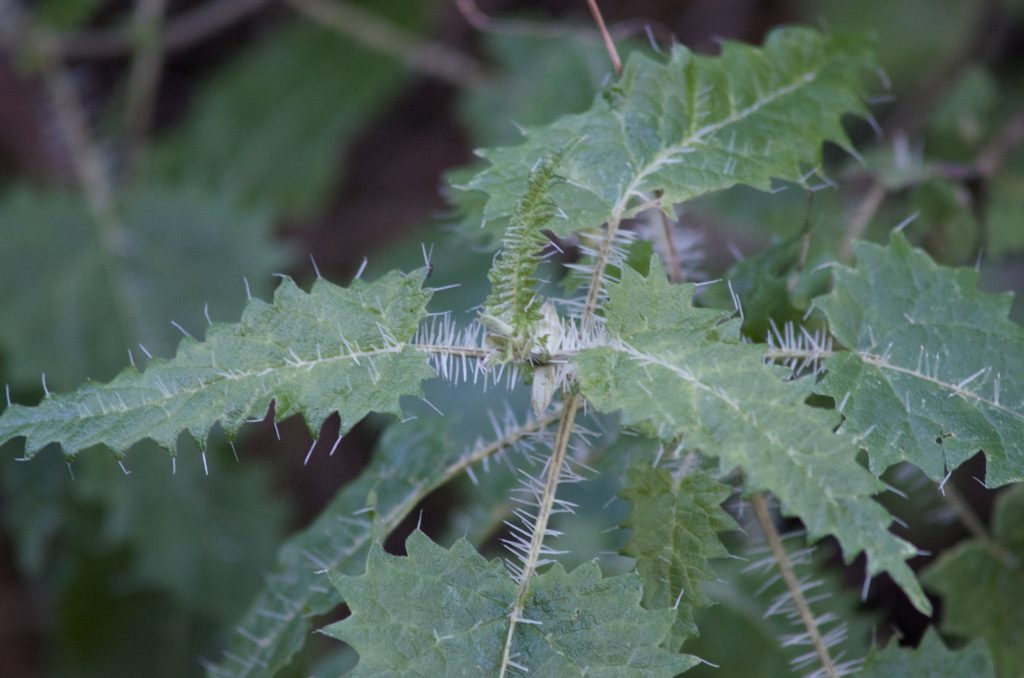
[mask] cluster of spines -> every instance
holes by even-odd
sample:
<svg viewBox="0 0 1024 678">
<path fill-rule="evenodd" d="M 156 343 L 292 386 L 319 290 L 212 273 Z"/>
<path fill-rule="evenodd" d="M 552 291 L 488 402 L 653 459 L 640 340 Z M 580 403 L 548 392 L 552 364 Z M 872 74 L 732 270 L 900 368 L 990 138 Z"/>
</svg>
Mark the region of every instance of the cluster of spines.
<svg viewBox="0 0 1024 678">
<path fill-rule="evenodd" d="M 820 659 L 809 630 L 805 625 L 794 598 L 793 592 L 786 587 L 772 598 L 763 614 L 764 618 L 779 617 L 794 627 L 794 631 L 780 636 L 779 641 L 783 648 L 797 648 L 799 653 L 789 661 L 795 671 L 807 671 L 804 678 L 821 678 L 850 675 L 859 671 L 863 662 L 861 658 L 847 658 L 844 650 L 840 646 L 848 639 L 848 624 L 833 612 L 816 613 L 812 608 L 815 604 L 830 598 L 832 594 L 823 580 L 798 573 L 800 595 L 813 614 L 813 621 L 821 640 L 831 657 L 831 667 L 820 666 Z M 756 573 L 764 575 L 766 579 L 754 596 L 760 596 L 775 588 L 782 578 L 776 558 L 766 545 L 753 547 L 749 553 L 759 556 L 743 569 L 745 573 Z M 788 560 L 794 571 L 811 567 L 815 546 L 805 546 L 795 549 L 787 549 Z M 780 536 L 784 544 L 788 540 L 804 540 L 805 532 L 797 530 Z"/>
<path fill-rule="evenodd" d="M 768 349 L 765 354 L 765 362 L 779 362 L 791 370 L 795 379 L 810 374 L 818 377 L 824 370 L 824 360 L 833 354 L 833 339 L 825 330 L 811 331 L 792 322 L 785 322 L 781 328 L 770 318 L 770 327 L 766 337 Z"/>
</svg>

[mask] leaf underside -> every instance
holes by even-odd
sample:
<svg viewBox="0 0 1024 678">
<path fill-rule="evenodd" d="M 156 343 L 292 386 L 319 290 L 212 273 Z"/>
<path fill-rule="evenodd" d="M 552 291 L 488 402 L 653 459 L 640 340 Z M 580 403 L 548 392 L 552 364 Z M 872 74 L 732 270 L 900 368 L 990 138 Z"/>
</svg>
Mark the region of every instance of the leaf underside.
<svg viewBox="0 0 1024 678">
<path fill-rule="evenodd" d="M 272 303 L 251 299 L 238 324 L 211 324 L 203 342 L 185 337 L 173 359 L 155 359 L 141 372 L 131 367 L 107 384 L 88 383 L 72 394 L 50 394 L 36 407 L 13 405 L 0 418 L 0 440 L 23 436 L 29 458 L 48 443 L 59 443 L 70 458 L 87 448 L 102 444 L 123 455 L 133 444 L 148 438 L 173 453 L 179 433 L 186 430 L 202 449 L 214 424 L 219 422 L 231 439 L 247 421 L 262 419 L 273 401 L 276 420 L 300 413 L 314 436 L 327 416 L 339 412 L 342 435 L 371 411 L 400 415 L 399 396 L 419 394 L 421 381 L 434 375 L 424 355 L 407 345 L 424 314 L 430 291 L 422 287 L 425 271 L 406 275 L 393 272 L 372 283 L 357 280 L 348 288 L 340 288 L 319 278 L 307 294 L 287 278 L 278 286 Z"/>
<path fill-rule="evenodd" d="M 945 553 L 923 573 L 922 581 L 927 588 L 942 595 L 944 607 L 941 627 L 945 633 L 968 638 L 984 638 L 1000 676 L 1019 676 L 1024 674 L 1024 569 L 1021 565 L 1024 560 L 1024 486 L 1017 485 L 1001 495 L 995 507 L 992 538 L 1005 550 L 1005 554 L 996 554 L 985 541 L 978 539 L 968 541 Z"/>
</svg>

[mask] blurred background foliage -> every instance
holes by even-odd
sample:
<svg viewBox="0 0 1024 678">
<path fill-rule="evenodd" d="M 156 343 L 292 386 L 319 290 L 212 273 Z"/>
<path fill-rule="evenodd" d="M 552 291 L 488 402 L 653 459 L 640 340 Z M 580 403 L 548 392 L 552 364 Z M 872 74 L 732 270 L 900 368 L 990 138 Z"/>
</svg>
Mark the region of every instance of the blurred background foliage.
<svg viewBox="0 0 1024 678">
<path fill-rule="evenodd" d="M 106 379 L 143 354 L 169 355 L 183 331 L 200 336 L 208 319 L 234 320 L 248 294 L 267 298 L 278 272 L 306 281 L 314 276 L 311 254 L 325 277 L 344 283 L 369 256 L 369 274 L 420 265 L 423 242 L 433 246 L 434 282 L 467 284 L 439 296 L 444 308 L 469 309 L 482 300 L 495 236 L 474 222 L 475 196 L 444 188 L 446 173 L 456 185 L 477 146 L 516 143 L 518 125 L 540 124 L 587 107 L 611 71 L 582 0 L 349 0 L 0 0 L 0 376 L 20 403 L 89 379 Z M 713 54 L 722 38 L 756 42 L 780 22 L 875 33 L 882 67 L 872 85 L 872 120 L 849 120 L 860 158 L 829 149 L 813 195 L 791 186 L 772 194 L 734 189 L 687 204 L 674 226 L 688 278 L 730 278 L 747 311 L 745 333 L 758 342 L 779 321 L 805 318 L 812 298 L 828 289 L 827 259 L 847 260 L 852 236 L 883 241 L 898 227 L 945 264 L 978 265 L 988 290 L 1021 290 L 1024 278 L 1024 4 L 998 0 L 603 0 L 602 7 L 623 50 L 667 50 L 674 41 Z M 68 467 L 57 451 L 25 464 L 10 444 L 0 464 L 0 675 L 197 675 L 203 658 L 216 658 L 286 536 L 305 525 L 364 466 L 383 422 L 372 420 L 355 429 L 332 456 L 317 447 L 304 465 L 311 438 L 299 424 L 255 423 L 233 456 L 225 442 L 201 452 L 182 439 L 174 473 L 165 454 L 141 448 L 122 464 L 97 450 Z M 740 560 L 724 560 L 708 593 L 720 604 L 697 615 L 704 636 L 685 648 L 721 666 L 694 671 L 715 676 L 781 675 L 794 655 L 777 641 L 787 622 L 764 616 L 772 600 L 771 580 L 756 567 L 760 546 L 737 503 L 732 510 L 749 529 L 729 545 Z M 896 630 L 914 644 L 926 622 L 882 580 L 860 599 L 858 563 L 845 569 L 827 545 L 799 559 L 833 596 L 824 604 L 847 622 L 847 653 L 863 657 L 872 641 Z M 495 555 L 512 473 L 501 464 L 477 482 L 461 479 L 425 500 L 422 523 L 429 534 L 447 543 L 465 534 Z M 610 573 L 630 568 L 619 523 L 628 512 L 613 475 L 572 488 L 584 510 L 564 524 L 576 563 L 598 557 Z M 936 555 L 913 562 L 923 568 L 968 533 L 931 486 L 926 501 L 889 499 L 912 541 Z M 490 430 L 487 411 L 525 400 L 522 392 L 470 398 L 436 384 L 427 399 L 452 416 L 446 435 L 468 442 Z M 312 639 L 289 672 L 331 676 L 355 659 L 334 643 Z M 590 458 L 596 468 L 619 468 L 652 452 L 639 440 L 605 438 Z M 948 482 L 985 524 L 995 498 L 972 480 L 970 464 Z M 710 286 L 702 303 L 732 305 L 723 286 Z M 906 470 L 890 481 L 902 489 L 928 482 Z M 411 523 L 386 542 L 399 550 Z"/>
</svg>

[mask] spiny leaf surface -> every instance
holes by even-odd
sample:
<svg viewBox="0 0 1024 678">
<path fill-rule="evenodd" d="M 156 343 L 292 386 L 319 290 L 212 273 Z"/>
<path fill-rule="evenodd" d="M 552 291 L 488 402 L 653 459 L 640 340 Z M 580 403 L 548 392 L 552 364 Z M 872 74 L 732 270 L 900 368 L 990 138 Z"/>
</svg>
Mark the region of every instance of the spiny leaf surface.
<svg viewBox="0 0 1024 678">
<path fill-rule="evenodd" d="M 856 244 L 856 268 L 836 267 L 834 291 L 817 303 L 828 318 L 833 335 L 848 349 L 827 360 L 828 373 L 819 391 L 833 397 L 846 419 L 841 430 L 868 451 L 871 468 L 877 475 L 900 461 L 912 462 L 937 481 L 982 449 L 987 457 L 987 484 L 993 487 L 1024 478 L 1024 329 L 1007 318 L 1013 295 L 982 293 L 976 289 L 978 274 L 972 269 L 941 268 L 897 233 L 888 247 L 865 243 Z"/>
<path fill-rule="evenodd" d="M 709 559 L 726 557 L 730 554 L 718 538 L 718 532 L 738 529 L 734 519 L 719 506 L 731 493 L 730 489 L 699 470 L 677 479 L 667 468 L 657 468 L 644 463 L 633 466 L 628 473 L 628 483 L 619 496 L 632 503 L 632 509 L 623 527 L 630 528 L 632 533 L 622 552 L 637 559 L 636 568 L 644 586 L 644 606 L 653 609 L 676 607 L 677 617 L 666 644 L 669 649 L 678 649 L 686 638 L 696 635 L 698 631 L 693 618 L 694 609 L 710 605 L 711 601 L 702 589 L 702 582 L 715 578 L 709 563 Z"/>
<path fill-rule="evenodd" d="M 213 425 L 219 422 L 230 438 L 249 420 L 263 418 L 273 400 L 277 420 L 300 412 L 314 436 L 330 413 L 339 412 L 343 434 L 371 411 L 400 414 L 399 396 L 419 394 L 421 381 L 434 375 L 424 355 L 407 344 L 423 316 L 430 292 L 422 287 L 425 271 L 404 275 L 394 272 L 372 283 L 356 280 L 346 289 L 318 279 L 307 294 L 287 278 L 278 287 L 272 304 L 253 298 L 238 324 L 212 324 L 203 343 L 186 336 L 173 360 L 154 359 L 143 372 L 130 367 L 108 384 L 88 383 L 72 394 L 49 395 L 36 407 L 13 405 L 0 418 L 0 441 L 24 436 L 28 457 L 49 443 L 59 443 L 69 457 L 94 445 L 106 445 L 119 454 L 146 437 L 173 452 L 178 435 L 185 430 L 203 447 Z"/>
<path fill-rule="evenodd" d="M 933 627 L 928 629 L 917 648 L 900 648 L 896 642 L 891 642 L 886 648 L 871 655 L 865 662 L 862 671 L 857 674 L 863 678 L 916 678 L 924 676 L 931 678 L 995 678 L 995 671 L 991 657 L 983 642 L 976 641 L 961 649 L 954 651 L 947 648 Z"/>
<path fill-rule="evenodd" d="M 379 545 L 371 548 L 366 574 L 359 578 L 331 572 L 331 579 L 353 612 L 351 616 L 324 629 L 327 634 L 351 644 L 361 656 L 352 676 L 390 675 L 457 676 L 497 675 L 518 587 L 498 561 L 487 562 L 465 539 L 446 551 L 417 530 L 406 542 L 407 557 L 389 556 Z M 532 580 L 523 615 L 536 623 L 516 625 L 511 657 L 529 676 L 672 677 L 690 667 L 697 660 L 658 648 L 672 624 L 672 610 L 647 611 L 640 608 L 641 586 L 637 575 L 603 578 L 596 563 L 588 563 L 568 573 L 558 564 Z"/>
<path fill-rule="evenodd" d="M 362 569 L 370 543 L 384 539 L 429 493 L 481 459 L 480 451 L 486 449 L 486 443 L 466 449 L 452 442 L 447 427 L 437 420 L 418 419 L 388 427 L 377 444 L 369 465 L 356 480 L 343 488 L 311 525 L 284 544 L 279 553 L 276 565 L 233 633 L 224 658 L 210 672 L 213 676 L 236 677 L 269 675 L 286 666 L 294 654 L 305 642 L 313 615 L 326 613 L 338 604 L 337 593 L 325 584 L 322 571 L 326 568 L 353 575 Z"/>
<path fill-rule="evenodd" d="M 871 61 L 864 43 L 847 37 L 821 34 L 809 29 L 791 28 L 772 32 L 761 49 L 726 41 L 719 57 L 698 56 L 683 47 L 676 47 L 665 64 L 638 53 L 630 55 L 622 79 L 604 89 L 587 112 L 563 117 L 551 125 L 528 129 L 524 144 L 480 152 L 491 165 L 457 187 L 463 190 L 481 192 L 488 197 L 481 222 L 507 222 L 524 190 L 528 173 L 538 157 L 574 138 L 585 137 L 587 142 L 564 166 L 565 183 L 555 191 L 555 201 L 569 218 L 551 225 L 558 236 L 635 214 L 659 191 L 665 204 L 673 204 L 741 183 L 767 190 L 773 178 L 798 182 L 819 159 L 822 142 L 848 143 L 839 118 L 844 113 L 863 113 L 861 75 Z"/>
<path fill-rule="evenodd" d="M 970 540 L 945 553 L 923 573 L 922 580 L 926 587 L 941 594 L 943 599 L 942 629 L 945 633 L 968 638 L 984 638 L 996 665 L 998 675 L 1007 677 L 1024 675 L 1024 542 L 1024 486 L 1018 485 L 1006 491 L 998 500 L 994 514 L 992 536 L 1006 553 L 997 553 L 981 539 Z"/>
<path fill-rule="evenodd" d="M 892 517 L 870 497 L 883 487 L 856 459 L 856 448 L 831 432 L 839 422 L 837 413 L 804 405 L 813 388 L 810 380 L 784 381 L 785 369 L 763 365 L 761 349 L 739 341 L 738 321 L 727 321 L 724 312 L 691 306 L 694 285 L 670 286 L 657 261 L 646 278 L 627 268 L 620 283 L 611 285 L 607 313 L 608 345 L 583 351 L 576 360 L 582 393 L 601 411 L 622 411 L 624 422 L 666 440 L 680 437 L 685 445 L 719 458 L 723 473 L 741 466 L 749 491 L 771 490 L 781 501 L 785 514 L 800 516 L 813 540 L 832 533 L 841 543 L 848 560 L 864 550 L 871 575 L 886 570 L 923 612 L 931 608 L 905 560 L 917 550 L 886 530 Z"/>
</svg>

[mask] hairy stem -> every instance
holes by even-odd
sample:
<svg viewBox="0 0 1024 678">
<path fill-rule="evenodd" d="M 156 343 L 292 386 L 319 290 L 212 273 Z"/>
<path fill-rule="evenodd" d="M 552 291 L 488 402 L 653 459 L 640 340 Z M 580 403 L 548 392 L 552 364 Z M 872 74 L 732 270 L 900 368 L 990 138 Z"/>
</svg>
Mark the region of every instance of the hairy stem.
<svg viewBox="0 0 1024 678">
<path fill-rule="evenodd" d="M 536 520 L 533 526 L 530 546 L 525 559 L 519 580 L 516 601 L 510 616 L 510 622 L 501 662 L 499 678 L 504 678 L 511 664 L 511 650 L 516 625 L 521 619 L 531 579 L 538 565 L 547 528 L 554 504 L 560 478 L 565 462 L 577 412 L 583 400 L 579 395 L 572 395 L 564 403 L 559 416 L 559 422 L 551 458 L 548 463 L 544 489 L 538 508 Z"/>
<path fill-rule="evenodd" d="M 367 47 L 399 59 L 411 69 L 463 88 L 473 87 L 483 81 L 483 69 L 475 59 L 443 43 L 424 40 L 403 30 L 374 14 L 347 2 L 319 0 L 285 0 L 288 4 L 301 13 L 341 32 Z"/>
<path fill-rule="evenodd" d="M 775 527 L 768 509 L 767 502 L 763 494 L 755 494 L 751 500 L 755 516 L 768 541 L 773 556 L 788 590 L 826 675 L 830 678 L 838 678 L 838 672 L 816 623 L 814 615 L 803 595 L 800 584 L 793 569 L 792 564 Z"/>
</svg>

